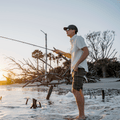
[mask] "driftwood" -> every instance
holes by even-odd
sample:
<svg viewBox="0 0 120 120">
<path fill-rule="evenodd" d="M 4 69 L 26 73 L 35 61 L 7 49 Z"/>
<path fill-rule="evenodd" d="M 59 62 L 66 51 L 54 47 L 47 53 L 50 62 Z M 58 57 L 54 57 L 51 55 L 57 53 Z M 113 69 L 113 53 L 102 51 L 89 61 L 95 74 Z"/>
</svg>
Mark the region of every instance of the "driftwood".
<svg viewBox="0 0 120 120">
<path fill-rule="evenodd" d="M 70 82 L 71 81 L 71 77 L 66 77 L 67 72 L 69 72 L 70 68 L 69 66 L 65 71 L 66 72 L 62 71 L 64 72 L 60 71 L 63 73 L 60 74 L 56 73 L 49 73 L 42 75 L 38 76 L 38 77 L 28 81 L 23 87 L 23 88 L 29 84 L 32 83 L 36 82 L 40 82 L 40 84 L 35 86 L 44 86 L 53 85 L 53 86 L 61 84 Z M 55 72 L 55 69 L 50 65 L 44 61 L 45 60 L 39 59 L 43 61 L 41 62 L 43 62 L 50 66 L 53 70 Z M 64 60 L 69 61 L 66 57 L 62 56 L 61 56 Z M 51 81 L 56 80 L 58 81 L 58 83 L 54 83 Z M 45 76 L 47 76 L 47 81 L 45 81 Z"/>
<path fill-rule="evenodd" d="M 53 89 L 53 86 L 51 85 L 48 92 L 46 99 L 49 100 L 51 94 Z"/>
<path fill-rule="evenodd" d="M 41 107 L 41 103 L 39 102 L 38 101 L 39 105 L 38 107 Z"/>
<path fill-rule="evenodd" d="M 61 71 L 61 73 L 60 74 L 56 73 L 55 69 L 50 65 L 43 60 L 41 58 L 40 60 L 45 63 L 51 67 L 53 72 L 49 72 L 49 73 L 43 75 L 39 75 L 39 76 L 31 80 L 27 81 L 27 82 L 23 87 L 23 88 L 29 84 L 32 83 L 36 82 L 40 82 L 40 84 L 34 85 L 30 85 L 33 86 L 47 86 L 51 85 L 49 91 L 48 90 L 48 94 L 46 98 L 48 101 L 52 92 L 53 86 L 54 86 L 65 83 L 68 84 L 71 80 L 71 76 L 67 76 L 66 74 L 70 71 L 70 67 L 69 65 L 66 69 L 62 69 L 66 71 Z M 31 107 L 36 108 L 37 107 L 35 103 L 36 103 L 34 98 L 33 101 L 33 105 L 30 107 L 33 108 Z M 61 57 L 65 60 L 69 62 L 69 60 L 65 57 L 61 55 Z M 53 82 L 53 80 L 57 80 L 59 82 Z M 47 76 L 47 80 L 45 80 L 45 76 Z"/>
<path fill-rule="evenodd" d="M 30 110 L 32 108 L 36 109 L 37 105 L 37 100 L 33 98 L 33 103 L 31 107 L 30 106 Z"/>
<path fill-rule="evenodd" d="M 45 76 L 43 75 L 39 76 L 38 77 L 33 79 L 33 80 L 28 81 L 23 87 L 23 88 L 29 84 L 29 83 L 33 83 L 39 80 L 40 83 L 40 79 Z"/>
<path fill-rule="evenodd" d="M 31 98 L 26 98 L 26 103 L 25 103 L 27 106 L 28 100 Z"/>
<path fill-rule="evenodd" d="M 102 101 L 104 102 L 105 97 L 105 93 L 103 89 L 102 91 Z"/>
<path fill-rule="evenodd" d="M 33 98 L 33 102 L 31 107 L 30 106 L 30 110 L 31 108 L 35 109 L 37 108 L 41 108 L 41 103 L 39 102 L 38 101 L 39 105 L 38 107 L 37 104 L 37 100 Z"/>
</svg>

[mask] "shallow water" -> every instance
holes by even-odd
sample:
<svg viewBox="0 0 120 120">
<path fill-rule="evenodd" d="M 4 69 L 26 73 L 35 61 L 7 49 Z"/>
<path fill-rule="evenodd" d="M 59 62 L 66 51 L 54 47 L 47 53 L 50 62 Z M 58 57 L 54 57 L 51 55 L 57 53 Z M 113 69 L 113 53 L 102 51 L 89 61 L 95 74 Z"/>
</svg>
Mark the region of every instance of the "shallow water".
<svg viewBox="0 0 120 120">
<path fill-rule="evenodd" d="M 46 100 L 47 92 L 43 92 L 38 88 L 26 87 L 28 88 L 14 87 L 5 87 L 1 86 L 0 89 L 0 96 L 2 96 L 2 98 L 0 101 L 0 120 L 65 120 L 66 117 L 75 118 L 78 114 L 78 112 L 74 96 L 73 95 L 71 92 L 66 93 L 68 94 L 63 94 L 59 95 L 58 92 L 53 91 L 51 96 L 50 99 L 51 100 Z M 90 100 L 90 96 L 86 95 L 85 98 L 85 113 L 87 117 L 87 119 L 85 120 L 114 120 L 120 120 L 120 96 L 107 96 L 105 102 L 102 102 L 102 97 L 100 96 L 96 96 L 96 98 L 91 98 Z M 42 108 L 30 109 L 32 102 L 32 98 L 38 99 L 36 100 L 39 102 L 41 102 Z M 26 102 L 26 98 L 30 98 L 27 105 L 25 104 Z"/>
<path fill-rule="evenodd" d="M 50 100 L 46 100 L 47 92 L 40 92 L 39 89 L 29 88 L 11 87 L 1 87 L 0 90 L 0 96 L 2 96 L 2 98 L 0 101 L 0 120 L 35 120 L 39 119 L 40 120 L 59 120 L 63 119 L 66 114 L 64 113 L 68 112 L 73 109 L 70 105 L 65 108 L 64 105 L 64 104 L 68 104 L 69 102 L 68 100 L 64 101 L 61 99 L 64 98 L 65 95 L 58 95 L 56 92 L 52 92 L 52 94 L 50 98 Z M 39 102 L 41 102 L 42 107 L 40 108 L 34 109 L 30 109 L 32 102 L 32 98 L 38 99 L 36 100 Z M 26 98 L 30 98 L 27 105 L 25 104 L 26 102 Z M 61 103 L 62 104 L 60 106 L 59 103 Z M 60 100 L 59 97 L 59 96 L 60 96 Z M 63 102 L 63 105 L 62 103 Z"/>
</svg>

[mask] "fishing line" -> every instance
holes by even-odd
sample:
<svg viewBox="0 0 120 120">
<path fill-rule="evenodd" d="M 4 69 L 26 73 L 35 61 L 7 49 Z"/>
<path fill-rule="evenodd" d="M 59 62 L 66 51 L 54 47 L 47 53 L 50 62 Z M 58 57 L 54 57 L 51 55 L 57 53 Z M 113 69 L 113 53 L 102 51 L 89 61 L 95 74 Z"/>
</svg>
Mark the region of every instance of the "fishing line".
<svg viewBox="0 0 120 120">
<path fill-rule="evenodd" d="M 26 42 L 14 39 L 2 36 L 0 36 L 0 38 L 3 38 L 9 40 L 18 42 L 26 44 L 37 47 L 44 49 L 46 49 L 45 47 L 40 46 Z M 46 50 L 54 51 L 52 49 L 46 48 L 48 49 Z"/>
</svg>

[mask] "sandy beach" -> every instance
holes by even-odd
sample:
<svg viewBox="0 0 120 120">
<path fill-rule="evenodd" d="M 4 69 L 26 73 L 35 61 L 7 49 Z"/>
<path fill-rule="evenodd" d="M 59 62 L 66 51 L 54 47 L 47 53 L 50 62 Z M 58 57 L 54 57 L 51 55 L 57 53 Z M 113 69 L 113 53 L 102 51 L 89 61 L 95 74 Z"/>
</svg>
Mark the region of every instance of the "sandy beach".
<svg viewBox="0 0 120 120">
<path fill-rule="evenodd" d="M 116 89 L 120 89 L 120 80 L 119 82 L 120 78 L 100 78 L 101 81 L 100 81 L 96 83 L 84 83 L 84 87 L 85 89 L 89 88 L 87 89 L 94 88 L 92 89 L 96 88 L 100 88 L 105 89 L 103 88 L 108 88 L 113 89 L 111 88 Z M 71 89 L 71 85 L 62 84 L 58 86 L 58 88 L 69 89 Z M 5 85 L 6 86 L 17 87 L 21 87 L 25 85 L 25 83 L 20 83 L 22 84 L 15 83 L 17 84 Z M 32 87 L 36 85 L 36 88 L 38 84 L 39 85 L 39 82 L 36 82 L 34 83 L 31 84 L 31 83 L 26 86 L 27 87 Z M 45 85 L 44 88 L 48 88 L 49 87 L 45 87 Z M 40 86 L 42 89 L 43 86 Z"/>
<path fill-rule="evenodd" d="M 39 83 L 33 83 L 35 84 L 30 84 L 24 88 L 21 87 L 25 84 L 19 84 L 5 85 L 1 86 L 0 92 L 0 96 L 2 96 L 2 100 L 0 100 L 0 119 L 3 120 L 9 120 L 7 119 L 14 120 L 43 120 L 76 120 L 75 118 L 78 114 L 78 112 L 74 96 L 71 92 L 71 85 L 67 85 L 63 84 L 53 88 L 53 91 L 51 95 L 50 100 L 46 100 L 47 92 L 49 88 L 50 87 L 42 86 L 38 87 L 34 85 Z M 120 79 L 118 78 L 104 78 L 106 79 L 101 78 L 101 81 L 97 83 L 85 83 L 84 86 L 83 92 L 85 96 L 85 108 L 86 120 L 120 120 L 120 82 L 115 82 Z M 30 109 L 31 104 L 32 102 L 32 98 L 34 98 L 41 102 L 42 107 L 40 108 L 34 109 Z M 101 90 L 105 90 L 105 98 L 103 102 Z M 27 105 L 25 105 L 26 99 L 29 96 L 29 100 Z"/>
</svg>

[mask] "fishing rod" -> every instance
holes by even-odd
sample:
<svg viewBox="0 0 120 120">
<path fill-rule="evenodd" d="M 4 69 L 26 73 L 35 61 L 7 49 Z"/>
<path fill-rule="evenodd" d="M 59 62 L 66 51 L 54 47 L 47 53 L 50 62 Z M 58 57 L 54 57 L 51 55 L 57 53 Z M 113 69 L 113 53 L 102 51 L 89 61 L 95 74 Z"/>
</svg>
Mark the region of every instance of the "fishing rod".
<svg viewBox="0 0 120 120">
<path fill-rule="evenodd" d="M 18 42 L 30 45 L 41 48 L 46 49 L 45 47 L 40 46 L 30 43 L 18 40 L 6 37 L 2 36 L 0 36 L 0 38 L 3 38 L 9 40 Z M 47 48 L 47 50 L 54 51 L 51 49 Z M 55 49 L 55 48 L 54 47 L 54 49 Z"/>
</svg>

